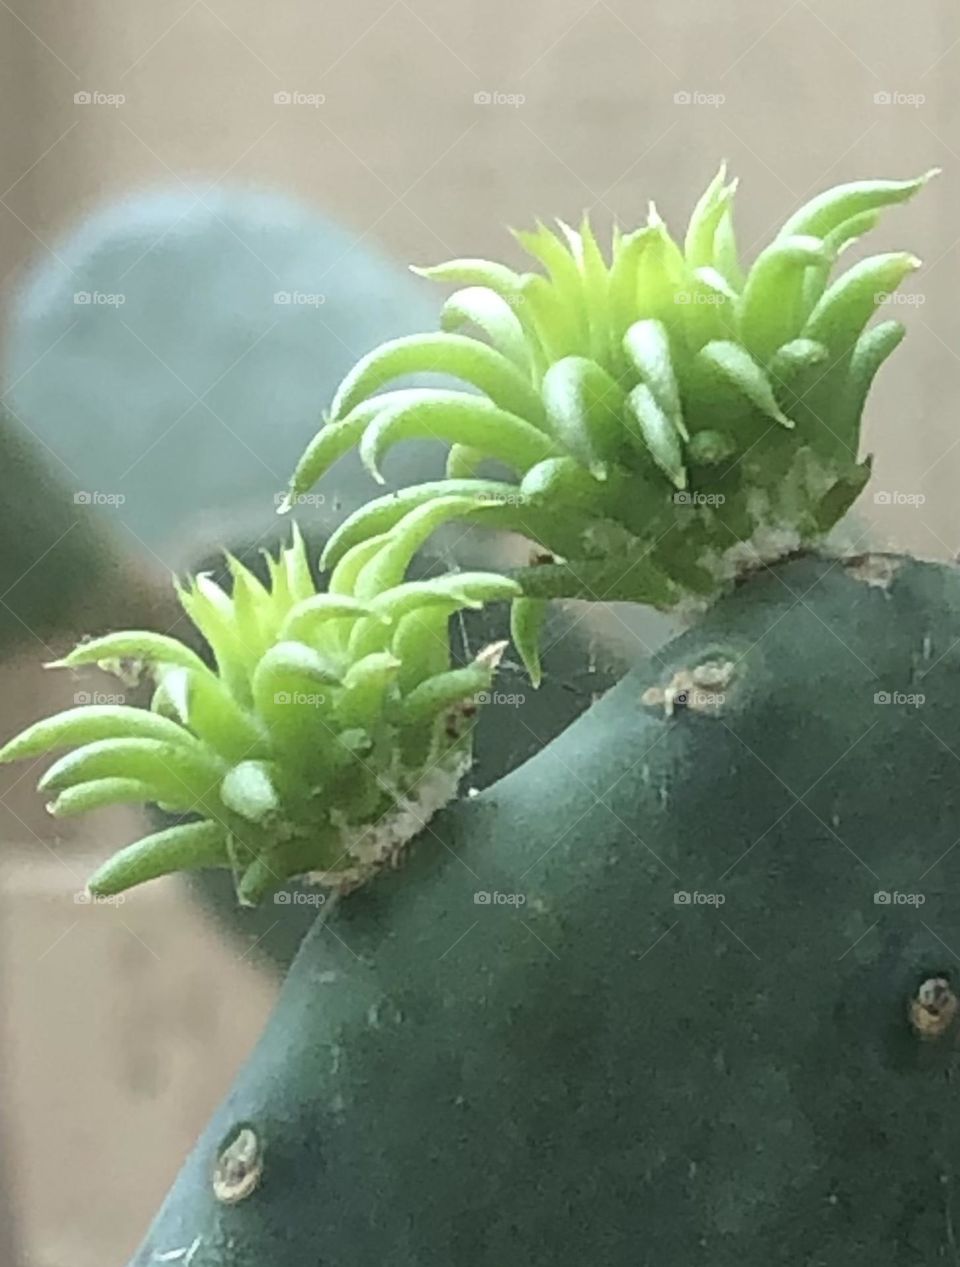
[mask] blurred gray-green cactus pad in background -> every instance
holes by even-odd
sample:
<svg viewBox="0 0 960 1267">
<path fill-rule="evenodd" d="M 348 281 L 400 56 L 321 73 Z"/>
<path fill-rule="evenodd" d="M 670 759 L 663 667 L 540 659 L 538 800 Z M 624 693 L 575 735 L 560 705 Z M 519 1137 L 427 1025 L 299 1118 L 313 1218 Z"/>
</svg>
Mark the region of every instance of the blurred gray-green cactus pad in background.
<svg viewBox="0 0 960 1267">
<path fill-rule="evenodd" d="M 152 550 L 190 538 L 190 524 L 206 524 L 205 539 L 217 539 L 220 516 L 249 529 L 269 523 L 278 497 L 336 384 L 359 356 L 383 339 L 433 326 L 437 312 L 430 289 L 381 256 L 366 240 L 283 195 L 227 189 L 199 197 L 186 192 L 145 192 L 115 203 L 86 220 L 24 277 L 7 340 L 5 378 L 10 409 L 57 457 L 60 473 L 74 490 L 100 497 L 108 514 L 121 494 L 117 517 Z M 353 458 L 342 463 L 328 489 L 348 506 L 368 496 L 367 479 Z M 424 479 L 422 450 L 409 456 Z"/>
</svg>

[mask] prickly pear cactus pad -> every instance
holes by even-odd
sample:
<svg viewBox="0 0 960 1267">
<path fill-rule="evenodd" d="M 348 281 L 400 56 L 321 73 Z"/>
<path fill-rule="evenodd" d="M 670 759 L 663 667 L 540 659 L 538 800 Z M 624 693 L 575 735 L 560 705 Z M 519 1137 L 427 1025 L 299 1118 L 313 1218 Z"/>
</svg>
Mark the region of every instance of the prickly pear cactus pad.
<svg viewBox="0 0 960 1267">
<path fill-rule="evenodd" d="M 470 737 L 477 696 L 488 689 L 505 644 L 490 644 L 465 666 L 452 669 L 446 623 L 453 612 L 517 596 L 518 584 L 495 574 L 463 572 L 430 580 L 403 582 L 407 566 L 422 541 L 443 519 L 470 509 L 468 499 L 446 497 L 412 512 L 389 531 L 348 551 L 331 575 L 328 593 L 317 593 L 301 537 L 295 528 L 291 545 L 269 560 L 270 582 L 265 586 L 233 558 L 231 597 L 202 573 L 178 591 L 183 608 L 214 651 L 216 670 L 171 636 L 140 632 L 110 634 L 81 644 L 60 663 L 69 668 L 98 663 L 128 680 L 147 667 L 157 682 L 150 709 L 104 705 L 78 707 L 38 723 L 0 749 L 0 762 L 33 757 L 60 746 L 74 749 L 51 766 L 39 781 L 55 816 L 71 815 L 121 802 L 150 803 L 193 818 L 146 837 L 114 856 L 89 880 L 91 892 L 110 895 L 168 872 L 214 866 L 233 868 L 240 900 L 249 904 L 290 875 L 308 873 L 316 881 L 348 889 L 391 860 L 442 804 L 451 799 L 470 760 Z"/>
<path fill-rule="evenodd" d="M 758 572 L 662 652 L 662 661 L 628 675 L 554 743 L 495 786 L 440 813 L 404 868 L 325 908 L 293 967 L 263 1039 L 198 1142 L 135 1256 L 133 1267 L 190 1259 L 191 1267 L 783 1267 L 935 1267 L 957 1263 L 960 1163 L 957 1099 L 960 833 L 960 571 L 911 561 L 799 559 Z M 704 682 L 668 712 L 663 704 L 677 682 Z"/>
<path fill-rule="evenodd" d="M 497 506 L 500 525 L 520 530 L 566 562 L 524 577 L 526 595 L 630 599 L 669 608 L 691 595 L 712 595 L 746 557 L 772 559 L 820 539 L 841 517 L 868 479 L 869 463 L 860 454 L 860 418 L 871 381 L 904 332 L 895 320 L 867 328 L 873 313 L 920 261 L 906 251 L 864 258 L 831 280 L 840 255 L 875 225 L 882 209 L 910 198 L 927 180 L 857 182 L 829 190 L 799 209 L 747 269 L 740 264 L 733 231 L 734 183 L 721 170 L 695 207 L 682 242 L 675 241 L 653 206 L 645 226 L 627 234 L 616 230 L 605 255 L 586 217 L 577 231 L 562 223 L 515 236 L 543 270 L 524 274 L 485 260 L 461 259 L 422 271 L 426 277 L 460 286 L 445 303 L 441 332 L 392 340 L 362 359 L 339 387 L 325 425 L 305 453 L 293 477 L 291 494 L 299 495 L 354 444 L 375 479 L 385 454 L 402 439 L 431 436 L 449 443 L 448 482 L 411 488 L 405 498 L 376 501 L 349 520 L 328 548 L 328 560 L 409 507 L 443 493 L 475 491 Z M 466 389 L 380 389 L 406 375 L 431 371 L 459 379 Z M 510 469 L 512 482 L 477 481 L 474 471 L 489 458 Z"/>
<path fill-rule="evenodd" d="M 269 525 L 285 481 L 317 413 L 358 356 L 385 339 L 435 323 L 439 297 L 351 232 L 295 197 L 224 183 L 198 200 L 176 180 L 171 187 L 129 191 L 101 207 L 43 253 L 23 278 L 0 354 L 6 397 L 22 421 L 75 473 L 75 488 L 123 493 L 125 502 L 113 516 L 169 564 L 184 570 L 193 560 L 198 537 L 207 549 L 243 523 L 259 532 Z M 314 491 L 313 503 L 337 500 L 352 509 L 364 503 L 367 477 L 357 460 L 340 465 L 335 486 Z M 408 447 L 396 475 L 406 482 L 431 478 L 443 465 L 425 461 L 422 448 Z"/>
</svg>

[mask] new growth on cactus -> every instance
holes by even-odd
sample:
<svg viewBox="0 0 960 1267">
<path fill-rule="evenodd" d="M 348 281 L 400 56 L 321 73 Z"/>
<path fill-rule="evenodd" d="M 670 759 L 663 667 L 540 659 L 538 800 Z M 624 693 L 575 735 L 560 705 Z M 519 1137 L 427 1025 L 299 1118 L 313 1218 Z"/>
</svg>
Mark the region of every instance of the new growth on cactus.
<svg viewBox="0 0 960 1267">
<path fill-rule="evenodd" d="M 192 817 L 121 851 L 89 883 L 104 894 L 182 867 L 229 866 L 247 903 L 294 873 L 349 890 L 381 870 L 443 804 L 405 869 L 328 908 L 302 946 L 263 1038 L 198 1144 L 131 1263 L 139 1267 L 184 1256 L 198 1267 L 426 1264 L 635 1267 L 638 1251 L 661 1264 L 956 1262 L 953 1178 L 960 1163 L 947 1086 L 957 1060 L 957 883 L 960 570 L 896 557 L 825 558 L 817 548 L 868 478 L 859 425 L 871 380 L 904 332 L 871 316 L 918 261 L 903 251 L 865 258 L 831 281 L 839 254 L 928 179 L 847 184 L 809 201 L 742 272 L 732 232 L 733 187 L 722 170 L 697 205 L 681 246 L 656 214 L 603 255 L 589 224 L 518 235 L 546 271 L 526 274 L 474 259 L 426 271 L 461 287 L 446 303 L 441 332 L 386 343 L 349 373 L 292 479 L 290 503 L 354 445 L 375 477 L 392 444 L 412 436 L 449 444 L 448 477 L 375 500 L 340 525 L 324 548 L 327 593 L 318 593 L 300 534 L 270 562 L 266 587 L 232 558 L 230 595 L 202 574 L 179 591 L 185 611 L 209 642 L 213 667 L 172 637 L 130 632 L 86 641 L 62 662 L 154 676 L 150 709 L 83 707 L 36 724 L 0 751 L 2 761 L 69 747 L 40 780 L 58 815 L 134 800 Z M 542 604 L 552 598 L 629 599 L 665 607 L 712 601 L 699 623 L 631 672 L 534 757 L 473 797 L 453 798 L 468 761 L 475 696 L 487 688 L 505 644 L 494 643 L 463 668 L 452 667 L 447 621 L 461 607 L 509 601 L 514 639 L 535 676 Z M 522 533 L 550 557 L 507 577 L 484 571 L 405 581 L 413 555 L 440 526 L 463 520 Z M 459 388 L 398 387 L 393 380 L 430 371 L 459 379 Z"/>
<path fill-rule="evenodd" d="M 856 497 L 870 472 L 860 453 L 860 418 L 873 376 L 904 333 L 895 320 L 867 328 L 874 311 L 919 262 L 905 251 L 872 256 L 830 281 L 838 256 L 876 223 L 882 208 L 910 199 L 928 180 L 854 182 L 823 193 L 796 212 L 744 273 L 731 222 L 735 188 L 722 167 L 694 209 L 681 247 L 652 207 L 645 228 L 615 233 L 607 261 L 588 222 L 516 235 L 546 272 L 523 274 L 483 260 L 458 260 L 423 273 L 462 286 L 446 301 L 441 332 L 393 340 L 364 357 L 340 385 L 325 423 L 292 475 L 288 507 L 354 445 L 378 480 L 380 459 L 400 439 L 434 437 L 450 444 L 447 478 L 373 500 L 341 524 L 328 541 L 320 565 L 330 573 L 327 593 L 317 593 L 300 535 L 270 563 L 269 588 L 231 558 L 232 594 L 201 575 L 179 591 L 183 608 L 211 646 L 215 670 L 174 638 L 143 632 L 112 634 L 81 644 L 62 664 L 149 668 L 157 684 L 150 708 L 83 706 L 38 723 L 0 750 L 0 762 L 71 747 L 40 779 L 56 816 L 123 802 L 144 802 L 194 817 L 128 846 L 93 875 L 90 888 L 106 895 L 171 871 L 206 866 L 231 867 L 241 902 L 252 902 L 291 874 L 350 889 L 383 866 L 454 793 L 469 760 L 474 697 L 488 687 L 505 643 L 493 644 L 466 667 L 452 668 L 446 623 L 455 610 L 510 600 L 512 638 L 536 683 L 543 607 L 548 598 L 630 599 L 664 608 L 715 597 L 745 560 L 770 559 L 820 540 Z M 455 574 L 424 582 L 403 581 L 412 557 L 439 526 L 459 519 L 523 533 L 548 553 L 547 560 L 509 577 L 489 572 Z M 426 371 L 458 378 L 464 389 L 402 388 L 379 393 L 395 379 Z M 481 478 L 476 470 L 491 458 L 513 478 Z"/>
<path fill-rule="evenodd" d="M 61 817 L 120 803 L 153 803 L 173 813 L 196 816 L 131 844 L 105 863 L 88 882 L 93 894 L 112 894 L 172 871 L 214 866 L 233 868 L 240 901 L 250 903 L 291 875 L 307 873 L 318 882 L 348 889 L 389 860 L 450 797 L 470 761 L 470 735 L 476 696 L 488 688 L 505 644 L 490 645 L 465 667 L 452 667 L 446 623 L 453 612 L 517 596 L 519 585 L 493 573 L 465 572 L 414 583 L 403 580 L 410 558 L 441 521 L 472 509 L 471 499 L 448 497 L 411 512 L 389 530 L 348 551 L 332 572 L 326 594 L 316 590 L 302 538 L 294 526 L 292 543 L 268 560 L 270 585 L 264 586 L 236 559 L 228 558 L 233 590 L 229 596 L 205 574 L 178 588 L 181 604 L 212 650 L 215 668 L 173 637 L 142 631 L 109 634 L 81 644 L 59 664 L 71 668 L 96 664 L 128 681 L 147 668 L 156 684 L 149 710 L 122 705 L 83 705 L 39 722 L 0 749 L 0 762 L 38 756 L 54 748 L 72 748 L 46 771 L 38 786 L 55 797 L 48 809 Z"/>
<path fill-rule="evenodd" d="M 441 332 L 389 341 L 362 359 L 341 384 L 324 425 L 301 459 L 291 481 L 293 501 L 355 444 L 372 475 L 382 482 L 380 463 L 393 444 L 415 436 L 449 443 L 448 478 L 369 503 L 343 524 L 327 547 L 328 564 L 370 533 L 379 533 L 411 507 L 451 493 L 481 496 L 497 510 L 486 522 L 523 533 L 561 561 L 521 576 L 526 597 L 514 611 L 514 631 L 534 672 L 538 597 L 624 598 L 670 608 L 691 596 L 712 597 L 746 557 L 770 559 L 820 539 L 842 516 L 868 479 L 870 464 L 860 456 L 860 419 L 871 381 L 904 332 L 896 320 L 866 328 L 876 309 L 920 262 L 906 251 L 865 258 L 831 281 L 839 255 L 876 224 L 882 208 L 908 200 L 928 180 L 857 182 L 826 191 L 795 212 L 746 271 L 740 265 L 733 229 L 734 182 L 721 169 L 694 209 L 680 246 L 652 205 L 646 226 L 625 234 L 616 229 L 606 258 L 586 217 L 577 231 L 562 223 L 515 236 L 546 272 L 521 273 L 480 259 L 462 259 L 417 272 L 460 287 L 444 304 Z M 466 390 L 417 387 L 376 393 L 400 377 L 431 372 L 459 379 Z M 476 470 L 487 459 L 509 468 L 513 482 L 476 479 Z"/>
</svg>

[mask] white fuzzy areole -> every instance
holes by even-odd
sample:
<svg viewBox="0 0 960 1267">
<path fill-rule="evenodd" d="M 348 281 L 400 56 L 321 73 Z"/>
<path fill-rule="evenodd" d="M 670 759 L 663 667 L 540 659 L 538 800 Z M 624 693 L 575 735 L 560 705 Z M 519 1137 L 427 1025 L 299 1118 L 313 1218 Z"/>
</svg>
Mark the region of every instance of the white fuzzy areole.
<svg viewBox="0 0 960 1267">
<path fill-rule="evenodd" d="M 903 563 L 902 558 L 876 553 L 854 557 L 844 562 L 848 574 L 870 587 L 888 590 Z"/>
<path fill-rule="evenodd" d="M 425 773 L 416 786 L 412 795 L 407 796 L 377 822 L 363 826 L 340 824 L 340 841 L 344 854 L 355 860 L 355 865 L 334 871 L 317 871 L 306 873 L 302 878 L 308 883 L 330 887 L 344 893 L 352 891 L 370 879 L 385 866 L 398 867 L 404 849 L 439 811 L 456 799 L 460 781 L 472 764 L 472 757 L 467 753 L 459 752 L 451 762 L 437 765 Z"/>
<path fill-rule="evenodd" d="M 737 542 L 723 552 L 710 551 L 701 556 L 700 563 L 717 579 L 718 591 L 709 595 L 687 595 L 678 602 L 671 612 L 684 627 L 694 625 L 716 600 L 724 588 L 749 572 L 764 566 L 771 566 L 810 545 L 793 527 L 779 523 L 761 523 L 748 540 Z"/>
</svg>

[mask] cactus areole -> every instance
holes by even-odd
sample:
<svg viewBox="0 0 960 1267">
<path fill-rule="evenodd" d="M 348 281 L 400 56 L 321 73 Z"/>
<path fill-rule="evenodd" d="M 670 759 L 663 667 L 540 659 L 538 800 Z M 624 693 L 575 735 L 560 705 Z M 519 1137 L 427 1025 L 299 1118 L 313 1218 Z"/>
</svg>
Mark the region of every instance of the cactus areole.
<svg viewBox="0 0 960 1267">
<path fill-rule="evenodd" d="M 721 172 L 698 204 L 680 244 L 657 216 L 603 253 L 589 225 L 517 236 L 544 268 L 531 274 L 466 259 L 427 272 L 460 287 L 445 304 L 442 332 L 393 342 L 367 355 L 345 380 L 292 479 L 290 504 L 355 445 L 374 476 L 395 441 L 432 436 L 450 445 L 448 478 L 372 501 L 337 528 L 321 560 L 329 581 L 320 594 L 298 533 L 261 584 L 234 560 L 230 593 L 201 576 L 181 588 L 182 603 L 211 646 L 213 667 L 168 637 L 106 633 L 66 659 L 152 673 L 156 688 L 150 709 L 80 709 L 37 724 L 0 751 L 10 760 L 70 746 L 40 780 L 59 815 L 122 801 L 156 802 L 185 820 L 120 852 L 90 882 L 110 893 L 173 870 L 229 867 L 245 903 L 304 873 L 332 893 L 293 965 L 265 1034 L 177 1179 L 132 1263 L 180 1262 L 191 1267 L 581 1267 L 924 1265 L 960 1261 L 960 1137 L 952 1095 L 958 1060 L 960 967 L 960 571 L 890 555 L 835 553 L 823 542 L 869 477 L 859 425 L 871 380 L 903 330 L 870 317 L 918 261 L 903 252 L 863 259 L 833 279 L 838 255 L 926 179 L 841 185 L 802 207 L 748 268 L 740 264 L 731 222 L 734 188 Z M 509 601 L 511 641 L 536 682 L 545 605 L 552 599 L 637 601 L 693 615 L 691 628 L 611 690 L 529 761 L 474 797 L 456 795 L 470 758 L 470 718 L 489 695 L 506 644 L 494 643 L 464 667 L 451 667 L 447 621 L 465 606 Z M 437 528 L 461 520 L 527 536 L 532 562 L 505 577 L 489 571 L 408 582 L 410 558 Z M 392 380 L 430 371 L 454 377 L 470 390 L 396 386 Z"/>
</svg>

